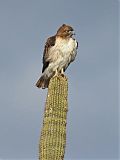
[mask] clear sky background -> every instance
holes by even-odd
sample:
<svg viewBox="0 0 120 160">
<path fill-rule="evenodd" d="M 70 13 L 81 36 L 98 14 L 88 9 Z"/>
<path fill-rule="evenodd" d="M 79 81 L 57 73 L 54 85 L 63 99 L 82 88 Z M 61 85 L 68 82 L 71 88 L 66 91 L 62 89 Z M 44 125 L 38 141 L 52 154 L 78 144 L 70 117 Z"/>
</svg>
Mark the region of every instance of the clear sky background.
<svg viewBox="0 0 120 160">
<path fill-rule="evenodd" d="M 54 35 L 59 26 L 65 23 L 73 26 L 76 33 L 76 38 L 79 44 L 78 54 L 75 62 L 71 64 L 66 73 L 66 74 L 69 79 L 69 110 L 67 120 L 67 142 L 65 158 L 68 160 L 83 159 L 118 159 L 118 1 L 116 0 L 0 0 L 0 159 L 37 159 L 38 155 L 38 146 L 42 123 L 46 96 L 47 90 L 40 90 L 35 87 L 36 82 L 41 73 L 42 65 L 42 57 L 44 45 L 47 37 Z"/>
</svg>

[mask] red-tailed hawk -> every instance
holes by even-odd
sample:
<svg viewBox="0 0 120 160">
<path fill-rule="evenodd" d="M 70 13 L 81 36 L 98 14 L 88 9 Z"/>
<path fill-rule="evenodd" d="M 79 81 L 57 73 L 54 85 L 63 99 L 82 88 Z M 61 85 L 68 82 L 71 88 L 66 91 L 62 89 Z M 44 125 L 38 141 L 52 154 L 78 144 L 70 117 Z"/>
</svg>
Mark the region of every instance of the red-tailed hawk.
<svg viewBox="0 0 120 160">
<path fill-rule="evenodd" d="M 43 56 L 43 63 L 42 74 L 39 80 L 37 81 L 36 86 L 39 88 L 43 88 L 43 89 L 48 87 L 51 77 L 55 76 L 59 73 L 64 74 L 65 71 L 71 62 L 73 62 L 75 58 L 77 53 L 78 43 L 73 37 L 74 33 L 74 31 L 72 27 L 68 25 L 64 24 L 57 30 L 57 34 L 47 39 L 47 41 L 45 45 Z"/>
</svg>

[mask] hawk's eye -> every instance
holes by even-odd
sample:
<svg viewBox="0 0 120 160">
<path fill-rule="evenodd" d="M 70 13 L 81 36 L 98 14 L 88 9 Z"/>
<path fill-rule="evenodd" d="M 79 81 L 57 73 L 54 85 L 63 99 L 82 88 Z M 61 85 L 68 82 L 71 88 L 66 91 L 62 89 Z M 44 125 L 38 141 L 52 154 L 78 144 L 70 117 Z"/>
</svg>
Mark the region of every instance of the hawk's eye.
<svg viewBox="0 0 120 160">
<path fill-rule="evenodd" d="M 69 30 L 64 31 L 67 33 L 68 33 L 72 32 Z"/>
</svg>

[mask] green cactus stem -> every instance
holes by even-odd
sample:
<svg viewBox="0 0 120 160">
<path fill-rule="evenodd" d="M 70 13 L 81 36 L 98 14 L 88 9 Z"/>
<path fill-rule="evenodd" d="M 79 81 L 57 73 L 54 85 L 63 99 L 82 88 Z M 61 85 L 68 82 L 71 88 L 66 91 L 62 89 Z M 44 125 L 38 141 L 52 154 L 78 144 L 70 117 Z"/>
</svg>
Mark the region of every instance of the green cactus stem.
<svg viewBox="0 0 120 160">
<path fill-rule="evenodd" d="M 40 141 L 39 146 L 39 160 L 63 160 L 64 158 L 66 142 L 66 123 L 68 107 L 68 99 L 67 101 L 68 93 L 68 82 L 66 77 L 64 76 L 59 75 L 52 78 L 51 79 L 49 84 L 47 97 L 46 102 L 45 110 L 44 115 L 43 125 L 41 133 Z"/>
</svg>

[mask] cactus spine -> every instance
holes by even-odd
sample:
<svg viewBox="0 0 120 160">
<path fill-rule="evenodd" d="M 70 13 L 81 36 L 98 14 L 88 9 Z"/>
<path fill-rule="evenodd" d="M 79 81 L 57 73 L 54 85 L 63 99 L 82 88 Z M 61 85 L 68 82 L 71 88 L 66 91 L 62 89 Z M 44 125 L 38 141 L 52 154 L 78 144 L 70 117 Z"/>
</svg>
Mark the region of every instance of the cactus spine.
<svg viewBox="0 0 120 160">
<path fill-rule="evenodd" d="M 68 82 L 66 77 L 64 76 L 63 78 L 60 74 L 59 76 L 54 77 L 50 80 L 46 102 L 44 117 L 43 123 L 43 127 L 41 133 L 39 148 L 39 160 L 62 160 L 64 159 L 66 140 L 66 122 L 68 106 L 67 98 L 68 96 Z"/>
</svg>

